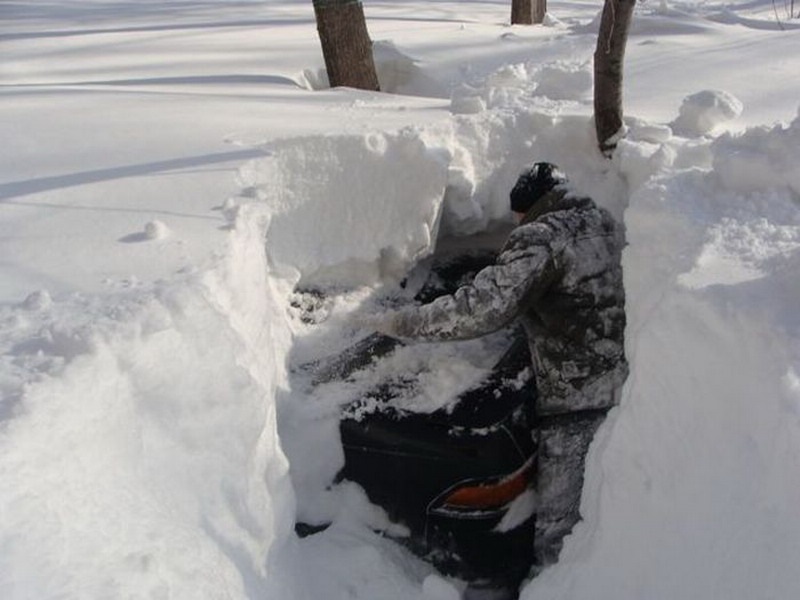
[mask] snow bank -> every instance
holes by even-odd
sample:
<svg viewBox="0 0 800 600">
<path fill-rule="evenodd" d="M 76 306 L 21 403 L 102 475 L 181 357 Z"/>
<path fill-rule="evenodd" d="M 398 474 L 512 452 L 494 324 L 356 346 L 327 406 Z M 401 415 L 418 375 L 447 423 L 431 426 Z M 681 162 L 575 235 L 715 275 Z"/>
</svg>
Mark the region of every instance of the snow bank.
<svg viewBox="0 0 800 600">
<path fill-rule="evenodd" d="M 674 172 L 654 177 L 634 194 L 625 216 L 629 245 L 624 257 L 628 322 L 626 351 L 632 368 L 622 404 L 602 429 L 591 453 L 582 509 L 585 519 L 566 542 L 560 564 L 545 572 L 526 589 L 523 598 L 774 598 L 792 598 L 800 587 L 800 577 L 794 567 L 800 554 L 800 417 L 796 367 L 800 362 L 800 322 L 795 308 L 800 304 L 800 213 L 792 183 L 798 157 L 783 154 L 796 137 L 800 119 L 787 128 L 756 129 L 739 136 L 727 136 L 710 146 L 715 170 Z M 731 166 L 753 152 L 769 163 L 769 147 L 782 159 L 745 183 Z"/>
<path fill-rule="evenodd" d="M 257 189 L 258 199 L 270 207 L 271 217 L 266 236 L 268 257 L 277 268 L 295 270 L 304 282 L 318 284 L 357 285 L 404 273 L 412 262 L 430 251 L 439 227 L 439 209 L 444 190 L 449 156 L 447 151 L 430 142 L 418 131 L 408 129 L 395 133 L 373 133 L 351 136 L 316 136 L 275 142 L 269 146 L 270 157 L 252 162 L 242 170 L 240 177 L 245 185 Z"/>
<path fill-rule="evenodd" d="M 262 246 L 263 221 L 244 217 L 224 260 L 206 273 L 118 298 L 75 297 L 2 308 L 4 378 L 0 446 L 0 510 L 3 526 L 0 585 L 6 598 L 151 597 L 190 598 L 275 597 L 281 581 L 268 575 L 271 547 L 287 542 L 293 517 L 293 493 L 287 477 L 288 465 L 277 443 L 274 395 L 285 380 L 282 352 L 289 345 L 277 282 L 268 279 Z"/>
</svg>

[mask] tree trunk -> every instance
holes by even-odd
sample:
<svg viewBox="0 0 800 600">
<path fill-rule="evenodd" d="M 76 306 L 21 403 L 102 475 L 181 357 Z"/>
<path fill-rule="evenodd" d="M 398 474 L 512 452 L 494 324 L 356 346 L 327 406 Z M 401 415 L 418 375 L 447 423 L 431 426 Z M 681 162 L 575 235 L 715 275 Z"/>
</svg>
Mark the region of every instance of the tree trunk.
<svg viewBox="0 0 800 600">
<path fill-rule="evenodd" d="M 624 54 L 635 2 L 635 0 L 605 0 L 594 58 L 594 102 L 595 124 L 598 143 L 601 151 L 608 155 L 616 146 L 618 136 L 623 126 L 622 116 L 623 72 Z"/>
<path fill-rule="evenodd" d="M 512 0 L 511 15 L 511 24 L 515 24 L 528 25 L 532 24 L 532 0 Z"/>
<path fill-rule="evenodd" d="M 521 24 L 526 25 L 542 23 L 547 9 L 546 0 L 512 0 L 511 20 L 511 24 Z"/>
<path fill-rule="evenodd" d="M 547 10 L 547 0 L 534 0 L 533 9 L 533 24 L 539 24 L 543 23 Z"/>
<path fill-rule="evenodd" d="M 329 80 L 331 87 L 343 86 L 361 89 L 379 91 L 379 85 L 372 52 L 372 45 L 368 33 L 362 3 L 358 0 L 313 0 L 316 21 Z"/>
</svg>

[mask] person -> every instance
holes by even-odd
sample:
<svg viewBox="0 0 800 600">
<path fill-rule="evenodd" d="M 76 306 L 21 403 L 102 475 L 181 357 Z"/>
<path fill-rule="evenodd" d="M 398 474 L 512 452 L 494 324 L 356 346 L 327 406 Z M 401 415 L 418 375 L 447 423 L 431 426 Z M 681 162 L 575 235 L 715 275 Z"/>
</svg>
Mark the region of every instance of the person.
<svg viewBox="0 0 800 600">
<path fill-rule="evenodd" d="M 621 228 L 608 211 L 597 206 L 592 199 L 572 194 L 566 176 L 553 164 L 540 162 L 523 172 L 510 193 L 511 208 L 519 222 L 506 241 L 493 264 L 478 272 L 472 282 L 430 303 L 382 313 L 371 323 L 377 331 L 399 339 L 439 341 L 475 338 L 499 330 L 519 319 L 527 334 L 538 393 L 536 401 L 534 432 L 538 437 L 535 563 L 543 565 L 556 561 L 564 537 L 580 518 L 579 507 L 583 483 L 584 460 L 590 441 L 608 409 L 617 404 L 628 369 L 623 350 L 625 320 L 621 257 L 624 240 Z"/>
</svg>

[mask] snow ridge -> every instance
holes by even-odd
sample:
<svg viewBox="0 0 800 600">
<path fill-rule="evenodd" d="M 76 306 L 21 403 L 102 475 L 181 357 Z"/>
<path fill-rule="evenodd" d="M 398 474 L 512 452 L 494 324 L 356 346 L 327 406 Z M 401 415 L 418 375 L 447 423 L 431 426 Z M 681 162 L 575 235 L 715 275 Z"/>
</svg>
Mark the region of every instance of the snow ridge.
<svg viewBox="0 0 800 600">
<path fill-rule="evenodd" d="M 281 354 L 289 339 L 278 282 L 269 279 L 263 249 L 264 220 L 245 217 L 232 238 L 228 255 L 206 273 L 118 298 L 72 298 L 46 305 L 5 309 L 4 322 L 17 322 L 12 334 L 40 330 L 31 341 L 19 341 L 9 349 L 13 362 L 36 368 L 35 376 L 16 382 L 16 401 L 10 406 L 4 391 L 5 417 L 0 438 L 0 469 L 4 543 L 0 566 L 4 597 L 196 597 L 221 598 L 273 594 L 278 583 L 266 577 L 269 548 L 289 537 L 294 511 L 286 461 L 277 441 L 274 395 L 286 377 Z"/>
</svg>

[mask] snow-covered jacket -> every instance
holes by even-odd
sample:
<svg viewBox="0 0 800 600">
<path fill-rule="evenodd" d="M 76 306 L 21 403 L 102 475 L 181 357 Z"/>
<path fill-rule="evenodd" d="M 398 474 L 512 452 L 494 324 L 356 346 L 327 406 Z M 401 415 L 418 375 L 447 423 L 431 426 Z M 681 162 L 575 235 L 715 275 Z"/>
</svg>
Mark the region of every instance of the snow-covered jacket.
<svg viewBox="0 0 800 600">
<path fill-rule="evenodd" d="M 624 240 L 619 226 L 607 211 L 596 206 L 592 199 L 571 197 L 562 189 L 555 189 L 537 202 L 519 226 L 513 230 L 493 265 L 481 270 L 471 283 L 460 288 L 452 295 L 441 297 L 429 304 L 399 310 L 392 318 L 391 330 L 399 337 L 433 340 L 474 338 L 503 328 L 519 317 L 528 335 L 539 394 L 537 413 L 542 415 L 609 407 L 615 404 L 627 373 L 623 344 L 625 320 L 622 274 L 620 259 Z"/>
</svg>

